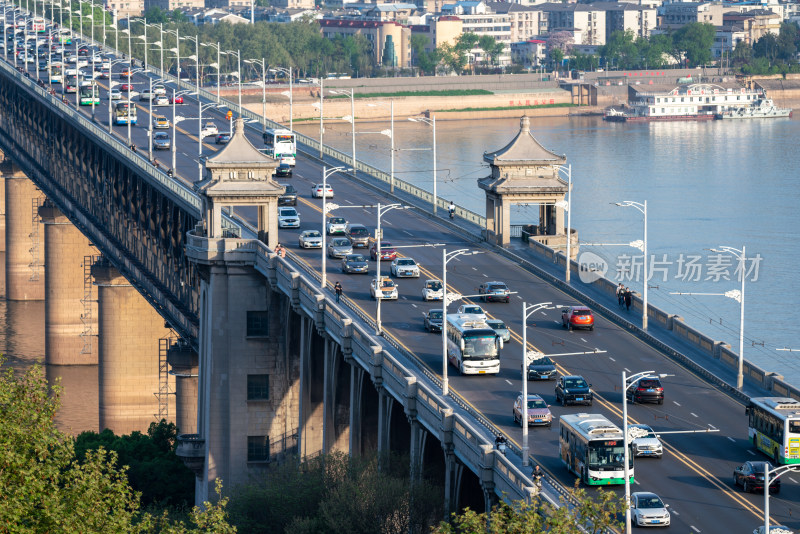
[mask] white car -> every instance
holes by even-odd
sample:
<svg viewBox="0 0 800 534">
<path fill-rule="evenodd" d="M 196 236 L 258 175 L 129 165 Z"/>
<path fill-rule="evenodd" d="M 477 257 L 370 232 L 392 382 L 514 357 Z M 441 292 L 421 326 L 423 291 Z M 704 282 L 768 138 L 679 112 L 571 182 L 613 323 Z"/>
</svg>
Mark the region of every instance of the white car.
<svg viewBox="0 0 800 534">
<path fill-rule="evenodd" d="M 790 528 L 783 525 L 770 525 L 769 529 L 768 534 L 795 534 Z M 766 532 L 764 526 L 762 525 L 753 530 L 753 534 L 765 534 Z"/>
<path fill-rule="evenodd" d="M 206 122 L 203 127 L 203 132 L 204 136 L 216 136 L 219 132 L 217 127 L 215 123 L 211 122 Z"/>
<path fill-rule="evenodd" d="M 637 457 L 642 456 L 648 456 L 661 458 L 663 454 L 663 446 L 655 432 L 648 425 L 642 424 L 633 424 L 628 426 L 628 435 L 630 440 L 632 453 Z"/>
<path fill-rule="evenodd" d="M 400 277 L 413 277 L 418 278 L 420 275 L 420 269 L 417 263 L 411 258 L 395 258 L 390 265 L 390 271 L 393 276 Z"/>
<path fill-rule="evenodd" d="M 302 232 L 300 236 L 299 235 L 298 246 L 301 248 L 322 248 L 322 237 L 321 233 L 317 230 L 307 230 Z"/>
<path fill-rule="evenodd" d="M 139 99 L 142 101 L 149 101 L 153 98 L 153 94 L 151 93 L 149 89 L 141 89 Z"/>
<path fill-rule="evenodd" d="M 122 96 L 120 89 L 115 87 L 111 89 L 110 94 L 110 99 L 113 100 L 121 100 Z"/>
<path fill-rule="evenodd" d="M 441 281 L 437 280 L 430 279 L 426 280 L 425 284 L 422 289 L 422 295 L 423 301 L 441 301 L 443 298 L 443 286 Z"/>
<path fill-rule="evenodd" d="M 631 496 L 631 509 L 632 523 L 636 526 L 670 526 L 670 514 L 667 509 L 669 505 L 664 504 L 662 500 L 656 494 L 649 492 L 634 492 Z"/>
<path fill-rule="evenodd" d="M 298 213 L 295 208 L 287 207 L 280 207 L 278 210 L 278 228 L 299 228 L 300 224 L 300 218 Z"/>
<path fill-rule="evenodd" d="M 348 223 L 347 220 L 342 217 L 330 217 L 327 221 L 326 226 L 326 230 L 328 235 L 340 234 L 344 234 Z"/>
<path fill-rule="evenodd" d="M 169 99 L 165 96 L 156 94 L 156 95 L 153 100 L 153 105 L 156 106 L 166 106 L 170 105 Z"/>
<path fill-rule="evenodd" d="M 154 95 L 166 95 L 166 87 L 162 85 L 154 85 L 153 87 L 153 91 Z"/>
<path fill-rule="evenodd" d="M 457 313 L 460 314 L 466 314 L 479 316 L 475 318 L 486 321 L 486 315 L 484 311 L 481 307 L 477 305 L 464 304 L 459 307 Z"/>
<path fill-rule="evenodd" d="M 394 281 L 387 277 L 379 279 L 373 279 L 370 285 L 370 294 L 373 299 L 394 300 L 398 300 L 398 290 Z"/>
<path fill-rule="evenodd" d="M 312 186 L 312 198 L 323 198 L 323 185 L 321 182 L 320 184 L 316 184 Z M 332 187 L 328 184 L 326 184 L 324 196 L 327 198 L 334 198 L 334 193 Z"/>
</svg>

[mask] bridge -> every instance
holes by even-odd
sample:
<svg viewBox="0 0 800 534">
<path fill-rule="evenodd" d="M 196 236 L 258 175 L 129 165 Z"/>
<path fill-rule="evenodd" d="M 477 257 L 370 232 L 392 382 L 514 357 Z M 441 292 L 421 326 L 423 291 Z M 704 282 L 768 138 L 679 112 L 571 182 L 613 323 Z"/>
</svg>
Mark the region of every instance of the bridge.
<svg viewBox="0 0 800 534">
<path fill-rule="evenodd" d="M 488 508 L 499 496 L 527 500 L 535 493 L 521 457 L 519 428 L 512 422 L 511 406 L 520 388 L 522 323 L 518 306 L 489 302 L 485 309 L 508 324 L 513 334 L 497 378 L 450 376 L 450 395 L 442 395 L 442 358 L 439 338 L 422 331 L 417 281 L 400 282 L 401 302 L 383 302 L 383 335 L 378 335 L 366 282 L 347 277 L 344 302 L 336 303 L 329 286 L 321 287 L 322 257 L 317 251 L 293 250 L 283 259 L 268 245 L 276 236 L 257 239 L 251 210 L 225 217 L 223 235 L 211 237 L 204 225 L 202 198 L 195 189 L 197 136 L 185 130 L 174 141 L 181 147 L 175 180 L 128 146 L 125 131 L 63 102 L 7 63 L 0 61 L 0 147 L 4 154 L 6 269 L 9 300 L 46 300 L 46 354 L 51 365 L 99 365 L 100 426 L 119 433 L 145 429 L 156 416 L 174 420 L 185 434 L 179 449 L 198 474 L 197 501 L 206 500 L 217 476 L 233 487 L 294 449 L 304 456 L 339 450 L 357 454 L 371 450 L 408 452 L 413 476 L 437 472 L 447 510 Z M 583 333 L 562 331 L 557 310 L 544 310 L 528 322 L 529 338 L 545 354 L 603 350 L 607 353 L 556 360 L 561 374 L 584 374 L 595 387 L 596 409 L 619 423 L 620 370 L 655 369 L 675 377 L 665 379 L 667 406 L 632 406 L 631 417 L 663 431 L 716 427 L 720 435 L 665 438 L 667 454 L 661 461 L 637 462 L 637 489 L 657 491 L 677 511 L 673 523 L 704 533 L 759 522 L 761 498 L 737 493 L 728 483 L 733 466 L 752 457 L 741 404 L 748 394 L 798 394 L 778 376 L 748 365 L 744 391 L 733 389 L 735 355 L 722 343 L 706 337 L 677 318 L 652 307 L 648 332 L 636 328 L 637 319 L 608 307 L 613 295 L 603 281 L 563 283 L 563 257 L 535 243 L 502 248 L 484 242 L 479 228 L 486 221 L 463 210 L 455 223 L 432 215 L 429 196 L 401 185 L 392 195 L 382 174 L 357 163 L 358 177 L 334 176 L 338 204 L 355 206 L 348 219 L 371 224 L 376 213 L 360 206 L 401 201 L 417 208 L 394 211 L 384 219 L 385 238 L 405 246 L 446 242 L 447 249 L 476 249 L 485 253 L 448 265 L 448 284 L 464 295 L 472 294 L 477 280 L 497 276 L 517 292 L 512 302 L 586 303 L 598 313 L 596 331 Z M 556 430 L 531 429 L 533 459 L 549 472 L 546 494 L 553 501 L 573 479 L 561 465 Z M 347 157 L 304 138 L 305 157 L 299 163 L 292 182 L 308 186 L 319 181 L 323 165 L 353 165 Z M 423 245 L 413 254 L 430 278 L 439 277 L 440 251 Z M 302 195 L 299 209 L 304 229 L 317 229 L 322 216 L 319 203 Z M 788 484 L 771 514 L 789 525 L 798 490 Z M 501 431 L 511 437 L 512 450 L 506 457 L 492 449 L 494 435 Z M 136 126 L 133 143 L 147 147 L 145 130 Z M 293 244 L 298 232 L 281 229 L 280 241 Z M 552 402 L 551 385 L 530 387 Z M 199 92 L 202 103 L 214 103 L 214 95 Z M 260 118 L 229 104 L 235 112 L 256 120 Z M 552 407 L 555 416 L 578 409 Z M 246 134 L 257 144 L 259 129 Z"/>
</svg>

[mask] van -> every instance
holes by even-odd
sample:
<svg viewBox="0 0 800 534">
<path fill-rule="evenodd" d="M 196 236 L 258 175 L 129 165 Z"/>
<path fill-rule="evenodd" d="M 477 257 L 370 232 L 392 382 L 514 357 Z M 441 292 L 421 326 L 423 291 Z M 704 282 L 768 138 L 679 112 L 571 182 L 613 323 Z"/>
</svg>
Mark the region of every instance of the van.
<svg viewBox="0 0 800 534">
<path fill-rule="evenodd" d="M 346 237 L 350 240 L 351 244 L 354 248 L 360 247 L 361 248 L 365 248 L 368 246 L 370 234 L 367 228 L 360 224 L 348 224 L 345 231 Z"/>
</svg>

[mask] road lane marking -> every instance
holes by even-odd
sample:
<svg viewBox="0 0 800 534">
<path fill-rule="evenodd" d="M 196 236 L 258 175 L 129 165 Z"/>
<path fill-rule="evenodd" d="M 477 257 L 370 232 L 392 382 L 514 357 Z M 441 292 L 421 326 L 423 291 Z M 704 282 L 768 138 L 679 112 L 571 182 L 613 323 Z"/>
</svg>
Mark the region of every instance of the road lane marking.
<svg viewBox="0 0 800 534">
<path fill-rule="evenodd" d="M 796 484 L 797 482 L 796 480 L 791 477 L 788 477 L 791 482 Z"/>
<path fill-rule="evenodd" d="M 701 532 L 699 529 L 692 525 L 690 525 L 690 529 L 691 528 L 696 532 L 698 533 Z"/>
<path fill-rule="evenodd" d="M 675 514 L 677 516 L 681 515 L 675 510 L 673 509 L 669 511 L 671 512 L 669 513 Z"/>
<path fill-rule="evenodd" d="M 729 436 L 727 436 L 727 439 L 731 440 L 730 441 L 735 443 L 736 440 L 733 438 Z"/>
<path fill-rule="evenodd" d="M 403 230 L 404 233 L 410 236 L 413 236 L 413 234 L 406 230 Z"/>
<path fill-rule="evenodd" d="M 673 400 L 673 402 L 675 405 L 680 407 L 681 406 L 678 402 Z"/>
<path fill-rule="evenodd" d="M 628 368 L 624 368 L 624 370 L 627 372 L 625 373 L 629 373 L 631 372 Z"/>
<path fill-rule="evenodd" d="M 507 379 L 505 380 L 507 384 L 508 382 L 508 384 L 513 386 L 513 384 L 510 380 Z"/>
<path fill-rule="evenodd" d="M 696 418 L 699 417 L 694 413 L 690 412 L 690 416 L 691 415 Z"/>
<path fill-rule="evenodd" d="M 584 338 L 580 338 L 581 341 L 585 343 L 588 343 L 586 339 Z"/>
<path fill-rule="evenodd" d="M 749 454 L 755 456 L 755 452 L 752 452 L 754 451 L 748 449 L 747 452 Z"/>
<path fill-rule="evenodd" d="M 616 362 L 616 360 L 612 357 L 609 356 L 609 358 L 608 356 L 609 360 L 614 361 L 612 362 Z"/>
<path fill-rule="evenodd" d="M 411 303 L 412 307 L 417 308 L 417 305 L 413 303 L 412 304 Z"/>
</svg>

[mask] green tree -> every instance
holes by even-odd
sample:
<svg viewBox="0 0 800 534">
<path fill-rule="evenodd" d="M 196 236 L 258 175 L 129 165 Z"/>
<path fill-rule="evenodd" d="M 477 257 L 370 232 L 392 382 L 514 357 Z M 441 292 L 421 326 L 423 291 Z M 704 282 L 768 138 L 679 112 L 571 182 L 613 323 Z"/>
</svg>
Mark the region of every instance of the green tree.
<svg viewBox="0 0 800 534">
<path fill-rule="evenodd" d="M 442 43 L 437 49 L 442 62 L 446 68 L 451 70 L 457 74 L 462 74 L 467 63 L 467 57 L 464 51 L 461 50 L 454 45 L 447 43 Z"/>
<path fill-rule="evenodd" d="M 690 66 L 704 65 L 712 61 L 711 48 L 713 44 L 716 31 L 714 26 L 708 23 L 703 23 L 693 22 L 680 28 L 674 33 L 673 37 L 674 55 L 679 62 L 684 57 Z"/>
<path fill-rule="evenodd" d="M 17 377 L 9 367 L 0 372 L 0 496 L 0 532 L 12 532 L 16 534 L 33 534 L 59 532 L 79 532 L 86 534 L 117 532 L 134 533 L 235 533 L 225 519 L 227 500 L 223 498 L 215 505 L 208 504 L 204 511 L 195 508 L 190 519 L 192 527 L 170 519 L 166 514 L 155 516 L 139 510 L 139 495 L 129 487 L 126 469 L 117 467 L 117 453 L 101 448 L 86 452 L 82 462 L 75 455 L 74 439 L 55 428 L 54 417 L 59 407 L 60 386 L 49 387 L 41 366 L 34 366 Z M 0 355 L 0 367 L 6 361 Z"/>
<path fill-rule="evenodd" d="M 412 33 L 410 41 L 412 52 L 412 60 L 420 69 L 424 74 L 435 74 L 435 69 L 440 61 L 440 53 L 438 49 L 431 51 L 425 50 L 429 42 L 428 37 L 420 34 Z"/>
<path fill-rule="evenodd" d="M 543 532 L 551 534 L 598 534 L 612 528 L 621 528 L 621 523 L 618 519 L 625 509 L 624 498 L 617 497 L 614 493 L 600 488 L 594 496 L 589 496 L 584 488 L 578 488 L 576 482 L 576 487 L 571 490 L 571 497 L 577 504 L 573 506 L 565 504 L 562 499 L 562 505 L 556 508 L 543 499 L 534 499 L 530 504 L 520 501 L 508 504 L 503 501 L 493 507 L 489 514 L 483 513 L 479 514 L 468 509 L 462 514 L 454 514 L 450 523 L 443 522 L 433 530 L 433 534 L 537 534 Z"/>
<path fill-rule="evenodd" d="M 600 47 L 599 53 L 608 63 L 612 61 L 622 69 L 632 68 L 639 65 L 641 61 L 641 55 L 632 31 L 614 31 L 609 37 L 606 44 Z"/>
</svg>

